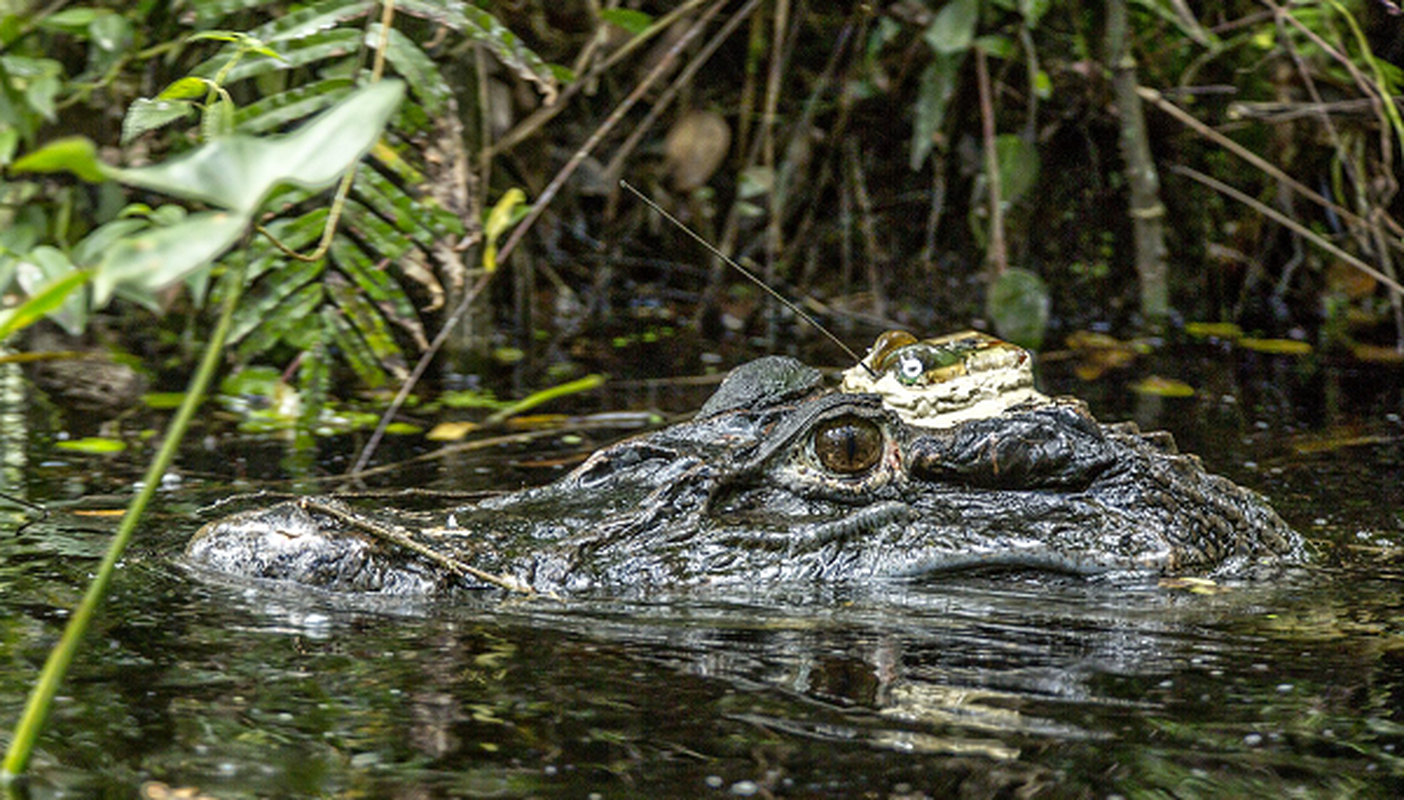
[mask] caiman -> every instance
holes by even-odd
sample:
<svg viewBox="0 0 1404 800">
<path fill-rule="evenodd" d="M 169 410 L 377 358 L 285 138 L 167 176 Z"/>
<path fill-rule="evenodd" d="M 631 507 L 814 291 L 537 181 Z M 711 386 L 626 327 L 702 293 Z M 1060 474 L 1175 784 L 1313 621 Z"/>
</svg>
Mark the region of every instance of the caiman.
<svg viewBox="0 0 1404 800">
<path fill-rule="evenodd" d="M 837 387 L 827 386 L 822 372 L 791 358 L 770 356 L 736 367 L 692 420 L 602 448 L 560 480 L 435 515 L 357 512 L 333 500 L 297 500 L 216 520 L 199 530 L 187 547 L 188 560 L 203 568 L 247 578 L 287 581 L 328 590 L 416 595 L 491 586 L 538 592 L 649 590 L 699 584 L 767 585 L 788 581 L 861 582 L 877 579 L 914 579 L 971 569 L 1045 570 L 1081 574 L 1118 573 L 1229 575 L 1301 559 L 1303 541 L 1257 494 L 1205 470 L 1196 456 L 1178 453 L 1168 433 L 1144 434 L 1131 424 L 1099 424 L 1079 399 L 1046 397 L 1034 388 L 1031 356 L 1027 351 L 984 334 L 968 332 L 922 342 L 905 333 L 886 333 Z"/>
</svg>

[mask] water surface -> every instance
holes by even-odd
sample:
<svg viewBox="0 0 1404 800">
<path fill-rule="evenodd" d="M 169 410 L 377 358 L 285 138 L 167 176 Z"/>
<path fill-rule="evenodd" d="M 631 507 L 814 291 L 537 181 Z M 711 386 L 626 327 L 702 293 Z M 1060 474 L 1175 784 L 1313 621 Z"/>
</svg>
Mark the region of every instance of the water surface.
<svg viewBox="0 0 1404 800">
<path fill-rule="evenodd" d="M 1399 486 L 1404 459 L 1398 379 L 1389 369 L 1331 366 L 1199 349 L 1090 386 L 1045 368 L 1045 386 L 1088 396 L 1102 419 L 1136 418 L 1146 427 L 1168 427 L 1213 468 L 1264 492 L 1314 544 L 1313 564 L 1263 580 L 1204 587 L 1015 574 L 953 575 L 925 582 L 866 585 L 758 587 L 620 599 L 382 603 L 214 580 L 185 570 L 173 557 L 200 520 L 196 508 L 224 493 L 246 487 L 218 474 L 229 453 L 188 454 L 182 481 L 163 493 L 65 687 L 20 796 L 151 796 L 192 786 L 212 797 L 295 796 L 451 797 L 786 796 L 885 797 L 1396 796 L 1404 792 L 1404 513 Z M 0 553 L 0 739 L 6 742 L 29 687 L 115 525 L 112 517 L 75 512 L 121 507 L 135 466 L 54 453 L 41 421 L 11 408 L 9 422 L 32 434 L 4 452 L 6 490 L 53 508 L 50 518 L 13 532 L 32 513 L 5 506 Z M 550 478 L 549 471 L 506 472 L 480 454 L 403 477 L 411 484 L 474 488 Z M 1201 389 L 1193 400 L 1146 399 L 1123 388 L 1149 370 L 1171 374 Z M 261 442 L 245 454 L 244 471 L 275 473 L 280 445 Z"/>
</svg>

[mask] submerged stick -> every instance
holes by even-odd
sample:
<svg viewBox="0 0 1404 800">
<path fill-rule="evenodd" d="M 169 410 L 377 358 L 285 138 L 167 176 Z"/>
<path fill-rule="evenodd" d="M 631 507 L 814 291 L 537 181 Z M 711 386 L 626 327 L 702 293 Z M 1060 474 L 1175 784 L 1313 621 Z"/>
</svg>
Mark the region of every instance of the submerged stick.
<svg viewBox="0 0 1404 800">
<path fill-rule="evenodd" d="M 537 594 L 532 588 L 509 576 L 495 574 L 481 570 L 415 541 L 406 534 L 309 498 L 305 498 L 297 502 L 305 509 L 329 516 L 348 526 L 354 527 L 386 542 L 410 551 L 460 576 L 468 576 L 511 592 L 532 596 Z"/>
</svg>

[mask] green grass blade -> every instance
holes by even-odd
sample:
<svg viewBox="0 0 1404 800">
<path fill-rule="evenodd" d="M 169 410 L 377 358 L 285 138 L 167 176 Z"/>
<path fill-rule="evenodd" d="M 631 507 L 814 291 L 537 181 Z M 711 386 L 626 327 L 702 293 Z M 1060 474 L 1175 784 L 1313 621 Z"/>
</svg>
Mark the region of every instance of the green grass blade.
<svg viewBox="0 0 1404 800">
<path fill-rule="evenodd" d="M 224 303 L 218 323 L 206 347 L 199 369 L 189 385 L 184 401 L 169 426 L 161 447 L 145 474 L 143 487 L 131 502 L 91 584 L 67 625 L 60 641 L 51 652 L 30 696 L 0 770 L 0 784 L 8 784 L 24 773 L 57 691 L 92 620 L 103 600 L 117 565 L 146 507 L 174 458 L 180 443 L 222 359 L 224 342 L 242 289 L 243 265 L 225 272 Z"/>
</svg>

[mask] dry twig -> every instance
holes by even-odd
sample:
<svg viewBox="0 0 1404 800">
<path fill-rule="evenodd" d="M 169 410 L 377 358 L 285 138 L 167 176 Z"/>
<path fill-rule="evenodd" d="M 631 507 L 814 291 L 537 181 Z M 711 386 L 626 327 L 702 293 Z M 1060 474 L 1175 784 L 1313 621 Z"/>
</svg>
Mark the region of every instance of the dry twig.
<svg viewBox="0 0 1404 800">
<path fill-rule="evenodd" d="M 328 516 L 343 524 L 363 531 L 383 541 L 410 551 L 461 577 L 466 576 L 512 592 L 531 596 L 537 594 L 534 589 L 509 576 L 494 574 L 475 568 L 412 539 L 408 534 L 355 515 L 312 498 L 302 498 L 297 502 L 303 509 Z"/>
<path fill-rule="evenodd" d="M 1396 292 L 1404 292 L 1404 287 L 1396 280 L 1351 254 L 1334 245 L 1302 224 L 1231 186 L 1191 168 L 1180 165 L 1172 165 L 1171 170 L 1192 179 L 1248 206 L 1288 228 L 1333 256 L 1367 274 Z"/>
</svg>

